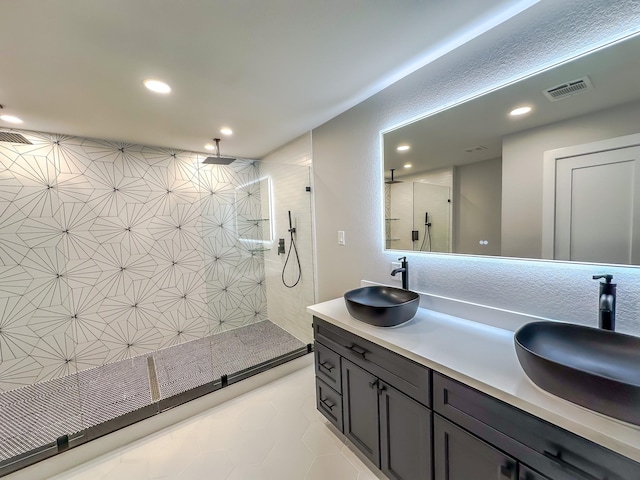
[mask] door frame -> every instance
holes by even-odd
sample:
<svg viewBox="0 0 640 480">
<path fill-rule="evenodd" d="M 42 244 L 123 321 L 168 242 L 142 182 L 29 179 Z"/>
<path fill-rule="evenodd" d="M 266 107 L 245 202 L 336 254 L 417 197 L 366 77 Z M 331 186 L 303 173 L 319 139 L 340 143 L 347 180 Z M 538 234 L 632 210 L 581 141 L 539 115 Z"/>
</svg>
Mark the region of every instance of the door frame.
<svg viewBox="0 0 640 480">
<path fill-rule="evenodd" d="M 640 133 L 628 135 L 550 150 L 544 152 L 543 165 L 542 206 L 542 259 L 554 260 L 555 240 L 555 225 L 556 217 L 555 213 L 556 195 L 556 166 L 558 161 L 567 158 L 590 154 L 599 153 L 631 147 L 640 146 Z"/>
</svg>

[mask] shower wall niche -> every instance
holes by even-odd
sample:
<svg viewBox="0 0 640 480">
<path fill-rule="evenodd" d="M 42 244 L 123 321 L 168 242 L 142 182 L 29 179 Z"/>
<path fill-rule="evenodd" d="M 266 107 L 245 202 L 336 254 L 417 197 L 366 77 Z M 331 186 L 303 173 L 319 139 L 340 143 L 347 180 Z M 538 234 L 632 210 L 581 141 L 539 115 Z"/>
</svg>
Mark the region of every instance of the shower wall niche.
<svg viewBox="0 0 640 480">
<path fill-rule="evenodd" d="M 263 168 L 261 162 L 240 159 L 227 166 L 201 164 L 204 154 L 51 134 L 11 130 L 22 134 L 32 144 L 0 143 L 0 413 L 0 469 L 31 452 L 49 448 L 61 434 L 80 439 L 93 426 L 136 412 L 145 417 L 171 404 L 170 399 L 194 389 L 215 389 L 272 360 L 306 349 L 306 304 L 314 303 L 312 262 L 305 263 L 301 285 L 277 301 L 295 306 L 270 309 L 268 299 L 273 276 L 264 259 L 277 251 L 276 220 L 291 210 L 296 219 L 301 253 L 311 259 L 311 197 L 308 192 L 291 206 L 278 191 L 278 185 L 298 182 L 300 192 L 308 185 L 309 167 L 272 165 Z"/>
</svg>

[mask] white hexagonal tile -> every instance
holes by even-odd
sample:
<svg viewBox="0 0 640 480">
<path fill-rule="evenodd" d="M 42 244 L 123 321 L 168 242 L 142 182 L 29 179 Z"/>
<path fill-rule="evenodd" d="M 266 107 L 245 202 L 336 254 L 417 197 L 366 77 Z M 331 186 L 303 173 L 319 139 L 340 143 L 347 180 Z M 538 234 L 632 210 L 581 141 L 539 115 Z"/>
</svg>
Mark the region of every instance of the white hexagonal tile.
<svg viewBox="0 0 640 480">
<path fill-rule="evenodd" d="M 271 434 L 270 430 L 257 430 L 240 434 L 231 439 L 228 452 L 233 462 L 238 465 L 262 463 L 275 445 L 276 441 Z"/>
<path fill-rule="evenodd" d="M 281 480 L 298 480 L 304 478 L 315 458 L 314 454 L 301 442 L 295 439 L 291 439 L 283 441 L 278 441 L 263 463 L 271 478 Z"/>
<path fill-rule="evenodd" d="M 227 480 L 272 480 L 268 473 L 262 465 L 244 465 L 240 466 L 236 466 L 231 473 L 227 478 Z"/>
<path fill-rule="evenodd" d="M 315 459 L 304 479 L 307 480 L 325 480 L 329 479 L 352 480 L 358 480 L 359 472 L 342 454 L 332 454 L 319 457 Z"/>
<path fill-rule="evenodd" d="M 302 442 L 317 456 L 339 453 L 342 449 L 343 445 L 342 441 L 327 428 L 327 426 L 320 422 L 312 422 L 303 436 Z"/>
<path fill-rule="evenodd" d="M 273 430 L 274 437 L 279 440 L 284 440 L 288 439 L 292 440 L 301 441 L 304 434 L 311 423 L 307 418 L 298 411 L 293 410 L 287 413 L 278 413 L 275 418 L 275 427 Z"/>
<path fill-rule="evenodd" d="M 252 405 L 247 408 L 239 415 L 238 422 L 238 426 L 245 431 L 250 432 L 258 430 L 272 429 L 276 426 L 275 419 L 277 412 L 275 408 L 271 402 L 266 402 L 261 404 Z"/>
<path fill-rule="evenodd" d="M 200 480 L 204 479 L 211 480 L 225 480 L 230 474 L 234 467 L 233 463 L 226 452 L 223 451 L 211 452 L 202 453 L 197 457 L 176 477 L 180 480 Z M 132 478 L 145 478 L 143 477 L 129 477 Z"/>
</svg>

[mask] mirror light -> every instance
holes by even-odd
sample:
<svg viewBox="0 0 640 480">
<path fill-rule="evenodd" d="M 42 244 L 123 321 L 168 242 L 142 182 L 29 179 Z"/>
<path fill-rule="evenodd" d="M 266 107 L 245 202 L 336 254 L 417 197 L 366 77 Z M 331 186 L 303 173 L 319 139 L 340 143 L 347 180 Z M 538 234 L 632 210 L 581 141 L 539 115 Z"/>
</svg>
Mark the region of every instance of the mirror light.
<svg viewBox="0 0 640 480">
<path fill-rule="evenodd" d="M 2 120 L 9 123 L 19 124 L 23 123 L 23 120 L 15 116 L 7 115 L 0 115 L 0 120 Z"/>
<path fill-rule="evenodd" d="M 525 107 L 520 107 L 513 110 L 510 113 L 511 116 L 517 116 L 524 115 L 532 111 L 532 107 L 528 106 L 523 106 Z"/>
<path fill-rule="evenodd" d="M 148 79 L 144 81 L 145 87 L 151 91 L 162 94 L 167 94 L 171 92 L 171 87 L 166 83 L 159 80 L 152 79 Z"/>
<path fill-rule="evenodd" d="M 410 146 L 408 145 L 401 145 L 397 147 L 397 151 L 408 151 L 410 148 Z"/>
</svg>

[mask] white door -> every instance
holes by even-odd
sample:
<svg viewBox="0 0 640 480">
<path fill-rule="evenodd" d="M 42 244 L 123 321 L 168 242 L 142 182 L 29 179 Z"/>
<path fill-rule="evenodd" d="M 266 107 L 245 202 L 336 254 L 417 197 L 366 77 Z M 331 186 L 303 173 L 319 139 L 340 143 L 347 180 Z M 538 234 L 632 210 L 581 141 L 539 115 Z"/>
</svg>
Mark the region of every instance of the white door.
<svg viewBox="0 0 640 480">
<path fill-rule="evenodd" d="M 639 145 L 628 145 L 638 139 L 636 135 L 553 151 L 552 157 L 555 168 L 555 204 L 553 208 L 553 256 L 546 257 L 560 260 L 621 264 L 640 264 L 640 151 Z"/>
</svg>

